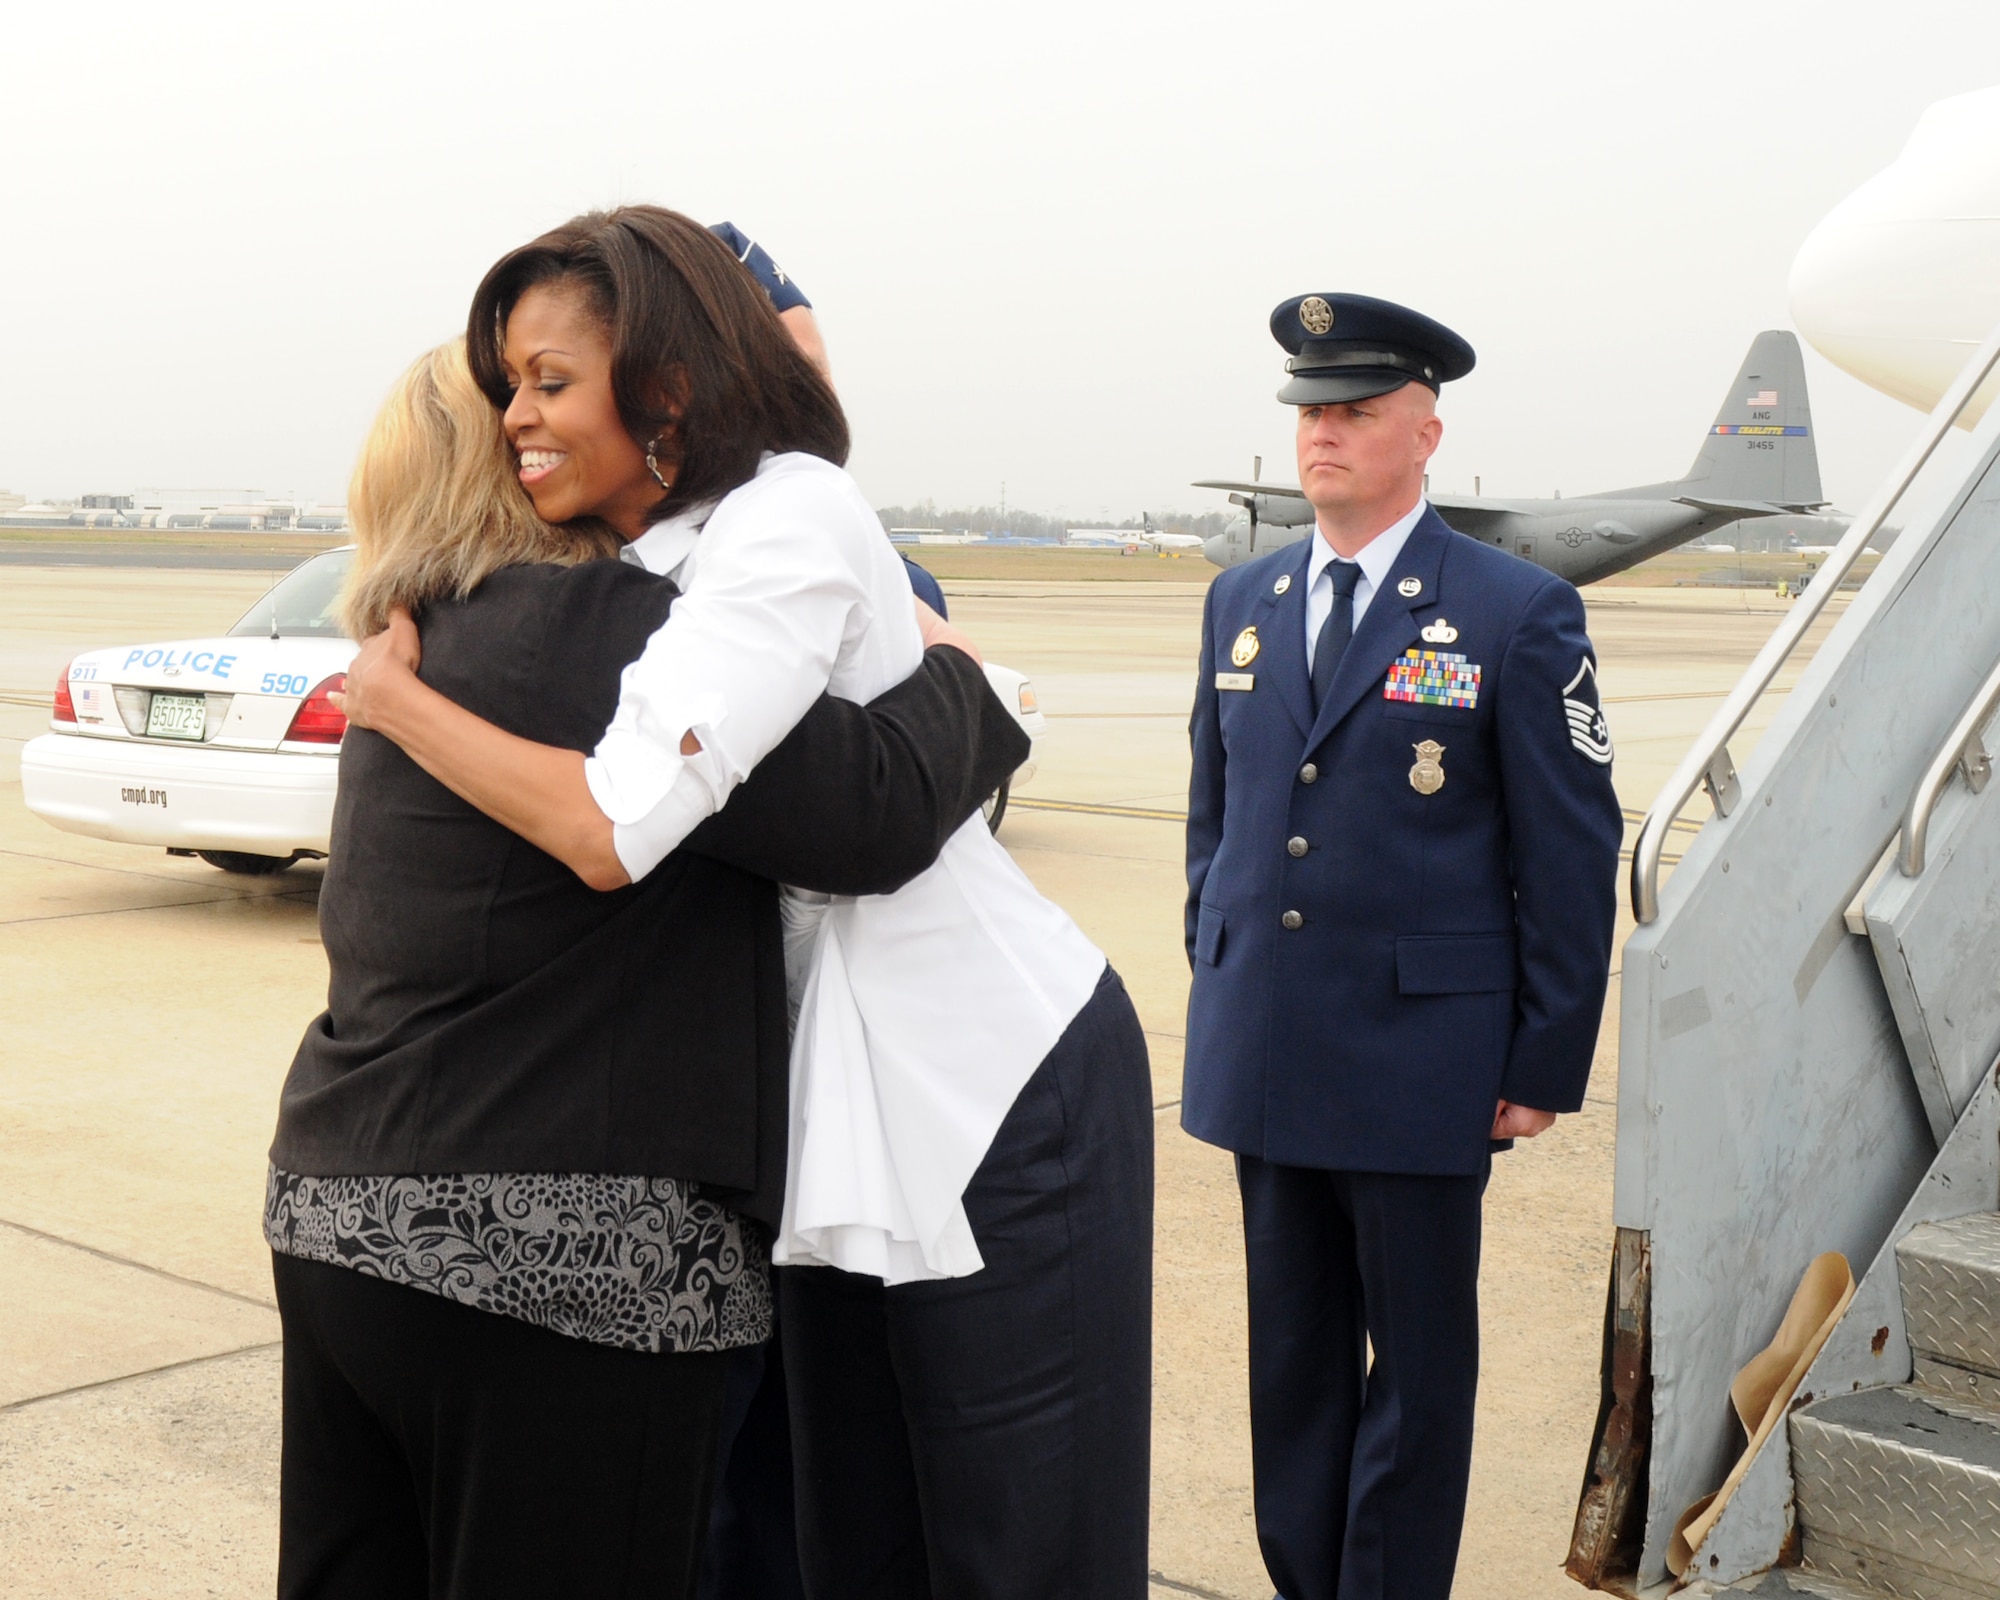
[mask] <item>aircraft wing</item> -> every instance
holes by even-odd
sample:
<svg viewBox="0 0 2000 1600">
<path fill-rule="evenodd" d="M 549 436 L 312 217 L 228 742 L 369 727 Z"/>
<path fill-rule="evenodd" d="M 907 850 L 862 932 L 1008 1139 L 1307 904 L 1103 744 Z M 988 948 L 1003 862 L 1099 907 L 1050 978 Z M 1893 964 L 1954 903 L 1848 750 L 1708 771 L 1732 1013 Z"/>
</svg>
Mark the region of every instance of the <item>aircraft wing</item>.
<svg viewBox="0 0 2000 1600">
<path fill-rule="evenodd" d="M 1517 513 L 1521 508 L 1509 503 L 1490 499 L 1433 494 L 1426 496 L 1432 507 L 1438 511 L 1454 529 L 1475 537 L 1482 536 Z"/>
<path fill-rule="evenodd" d="M 1300 488 L 1274 484 L 1217 480 L 1203 480 L 1194 482 L 1191 486 L 1221 490 L 1244 494 L 1286 497 L 1304 499 L 1303 492 Z"/>
</svg>

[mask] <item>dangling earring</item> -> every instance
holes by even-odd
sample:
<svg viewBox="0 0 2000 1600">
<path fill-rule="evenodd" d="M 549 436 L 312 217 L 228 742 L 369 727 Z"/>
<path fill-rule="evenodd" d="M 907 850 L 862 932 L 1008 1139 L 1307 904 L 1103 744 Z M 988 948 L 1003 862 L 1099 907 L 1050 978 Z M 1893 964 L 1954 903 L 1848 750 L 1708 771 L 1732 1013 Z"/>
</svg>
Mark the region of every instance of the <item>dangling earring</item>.
<svg viewBox="0 0 2000 1600">
<path fill-rule="evenodd" d="M 657 454 L 661 441 L 661 437 L 656 435 L 654 439 L 647 444 L 645 455 L 645 461 L 649 471 L 662 490 L 671 493 L 672 483 L 662 475 L 657 459 Z"/>
</svg>

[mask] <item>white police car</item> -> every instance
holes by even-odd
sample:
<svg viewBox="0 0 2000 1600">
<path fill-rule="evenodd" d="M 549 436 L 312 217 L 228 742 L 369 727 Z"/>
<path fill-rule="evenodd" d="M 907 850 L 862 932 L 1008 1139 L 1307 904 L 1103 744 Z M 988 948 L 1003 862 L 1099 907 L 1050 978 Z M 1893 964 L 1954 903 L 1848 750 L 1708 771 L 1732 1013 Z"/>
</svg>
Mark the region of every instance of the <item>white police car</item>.
<svg viewBox="0 0 2000 1600">
<path fill-rule="evenodd" d="M 102 649 L 76 657 L 56 684 L 51 732 L 26 744 L 20 763 L 27 808 L 66 831 L 192 853 L 227 871 L 258 874 L 279 871 L 302 857 L 326 854 L 345 717 L 330 703 L 358 646 L 344 637 L 333 610 L 353 555 L 350 547 L 314 556 L 284 578 L 222 637 Z"/>
<path fill-rule="evenodd" d="M 104 649 L 80 655 L 66 667 L 55 688 L 51 732 L 28 742 L 20 759 L 27 808 L 64 831 L 190 853 L 226 871 L 263 875 L 327 853 L 344 717 L 331 702 L 358 647 L 342 633 L 334 608 L 354 552 L 348 547 L 316 555 L 283 579 L 222 637 Z M 1046 725 L 1026 676 L 989 663 L 987 679 L 1032 740 Z M 1032 761 L 1018 770 L 985 805 L 988 824 L 998 830 L 1011 787 L 1033 775 Z"/>
</svg>

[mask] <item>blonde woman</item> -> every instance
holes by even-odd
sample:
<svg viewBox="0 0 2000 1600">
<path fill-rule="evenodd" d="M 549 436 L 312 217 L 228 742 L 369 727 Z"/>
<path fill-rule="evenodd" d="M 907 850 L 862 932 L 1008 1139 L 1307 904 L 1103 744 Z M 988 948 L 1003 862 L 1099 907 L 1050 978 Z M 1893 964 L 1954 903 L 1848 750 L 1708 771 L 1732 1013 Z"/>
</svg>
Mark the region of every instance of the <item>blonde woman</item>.
<svg viewBox="0 0 2000 1600">
<path fill-rule="evenodd" d="M 490 821 L 383 738 L 357 726 L 347 738 L 320 920 L 330 967 L 329 1008 L 309 1026 L 283 1090 L 265 1212 L 285 1341 L 280 1594 L 286 1597 L 692 1595 L 713 1465 L 725 1351 L 764 1338 L 771 1316 L 766 1243 L 784 1185 L 786 1010 L 775 878 L 843 893 L 892 887 L 917 874 L 1025 749 L 970 657 L 940 644 L 913 677 L 866 709 L 824 699 L 715 822 L 640 884 L 598 894 L 552 857 Z M 359 546 L 345 616 L 358 637 L 404 607 L 420 622 L 423 678 L 514 736 L 580 752 L 597 744 L 617 703 L 620 670 L 669 614 L 673 585 L 606 556 L 617 542 L 597 524 L 545 525 L 511 477 L 511 454 L 456 342 L 425 355 L 399 381 L 369 437 L 349 495 Z"/>
</svg>

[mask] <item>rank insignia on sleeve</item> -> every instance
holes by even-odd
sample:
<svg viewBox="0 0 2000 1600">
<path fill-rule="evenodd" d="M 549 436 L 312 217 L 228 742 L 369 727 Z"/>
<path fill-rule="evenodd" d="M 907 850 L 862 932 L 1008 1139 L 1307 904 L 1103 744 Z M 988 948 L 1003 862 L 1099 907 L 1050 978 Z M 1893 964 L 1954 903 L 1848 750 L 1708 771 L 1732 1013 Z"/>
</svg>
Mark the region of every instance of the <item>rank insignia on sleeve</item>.
<svg viewBox="0 0 2000 1600">
<path fill-rule="evenodd" d="M 1577 673 L 1563 689 L 1563 705 L 1571 743 L 1585 757 L 1599 765 L 1609 765 L 1613 758 L 1613 749 L 1606 720 L 1601 708 L 1594 664 L 1586 654 L 1582 659 Z"/>
<path fill-rule="evenodd" d="M 1382 694 L 1386 700 L 1469 709 L 1476 709 L 1482 669 L 1479 664 L 1470 663 L 1463 654 L 1412 648 L 1390 666 Z"/>
</svg>

